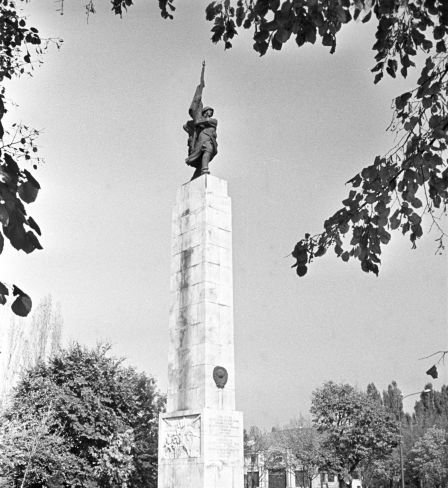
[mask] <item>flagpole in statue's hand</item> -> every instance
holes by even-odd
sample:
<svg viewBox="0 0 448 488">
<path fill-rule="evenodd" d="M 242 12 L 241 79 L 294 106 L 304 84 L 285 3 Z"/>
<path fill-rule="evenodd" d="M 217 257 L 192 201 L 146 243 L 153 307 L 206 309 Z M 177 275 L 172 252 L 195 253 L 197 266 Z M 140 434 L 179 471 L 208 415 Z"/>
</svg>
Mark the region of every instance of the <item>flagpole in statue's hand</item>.
<svg viewBox="0 0 448 488">
<path fill-rule="evenodd" d="M 202 68 L 200 82 L 200 84 L 203 88 L 205 85 L 204 77 L 205 67 L 205 60 L 203 60 L 202 64 Z"/>
</svg>

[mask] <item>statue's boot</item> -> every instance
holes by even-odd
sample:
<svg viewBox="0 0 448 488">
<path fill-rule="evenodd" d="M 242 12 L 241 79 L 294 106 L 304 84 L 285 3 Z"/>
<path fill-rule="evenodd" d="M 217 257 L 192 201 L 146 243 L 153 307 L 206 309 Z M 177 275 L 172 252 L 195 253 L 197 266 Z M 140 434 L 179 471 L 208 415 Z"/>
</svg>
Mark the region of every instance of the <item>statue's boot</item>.
<svg viewBox="0 0 448 488">
<path fill-rule="evenodd" d="M 210 174 L 209 167 L 209 163 L 213 157 L 212 152 L 206 151 L 204 151 L 202 155 L 201 162 L 201 174 Z"/>
<path fill-rule="evenodd" d="M 195 172 L 193 174 L 192 178 L 189 180 L 191 181 L 196 178 L 200 176 L 201 176 L 202 172 L 201 168 L 200 167 L 196 167 L 198 168 L 195 168 Z"/>
</svg>

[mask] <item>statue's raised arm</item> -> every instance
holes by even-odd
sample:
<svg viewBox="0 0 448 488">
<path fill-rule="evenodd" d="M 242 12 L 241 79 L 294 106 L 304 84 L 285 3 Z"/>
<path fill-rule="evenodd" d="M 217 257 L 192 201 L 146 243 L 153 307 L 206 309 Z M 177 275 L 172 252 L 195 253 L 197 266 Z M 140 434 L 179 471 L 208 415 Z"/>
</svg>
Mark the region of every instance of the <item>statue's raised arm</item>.
<svg viewBox="0 0 448 488">
<path fill-rule="evenodd" d="M 202 96 L 203 89 L 205 86 L 204 76 L 205 68 L 205 62 L 203 60 L 200 80 L 200 84 L 197 87 L 189 109 L 189 114 L 191 118 L 182 128 L 188 133 L 188 156 L 185 161 L 187 164 L 196 168 L 192 178 L 193 179 L 203 174 L 209 174 L 209 163 L 217 153 L 217 136 L 216 132 L 217 124 L 217 120 L 213 118 L 214 110 L 212 107 L 203 107 Z"/>
<path fill-rule="evenodd" d="M 202 92 L 205 85 L 204 77 L 205 71 L 205 61 L 203 61 L 200 79 L 200 82 L 196 89 L 194 96 L 189 109 L 189 114 L 195 122 L 201 115 L 203 106 L 202 101 Z"/>
</svg>

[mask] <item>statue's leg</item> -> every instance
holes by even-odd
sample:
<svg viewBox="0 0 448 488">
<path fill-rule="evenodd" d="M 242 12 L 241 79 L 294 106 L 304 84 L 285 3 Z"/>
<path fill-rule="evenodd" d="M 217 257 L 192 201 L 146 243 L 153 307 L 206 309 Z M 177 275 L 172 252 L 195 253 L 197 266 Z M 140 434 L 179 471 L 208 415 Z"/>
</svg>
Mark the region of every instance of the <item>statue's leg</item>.
<svg viewBox="0 0 448 488">
<path fill-rule="evenodd" d="M 211 161 L 212 157 L 212 152 L 207 150 L 203 152 L 201 162 L 201 174 L 208 174 L 210 173 L 209 168 L 209 162 Z"/>
<path fill-rule="evenodd" d="M 191 181 L 196 178 L 200 176 L 202 174 L 201 169 L 200 167 L 196 167 L 192 177 L 190 180 Z"/>
<path fill-rule="evenodd" d="M 196 161 L 200 162 L 200 160 L 202 152 L 202 146 L 201 144 L 197 144 L 195 148 L 194 148 L 186 159 L 185 162 L 191 166 L 196 166 Z"/>
</svg>

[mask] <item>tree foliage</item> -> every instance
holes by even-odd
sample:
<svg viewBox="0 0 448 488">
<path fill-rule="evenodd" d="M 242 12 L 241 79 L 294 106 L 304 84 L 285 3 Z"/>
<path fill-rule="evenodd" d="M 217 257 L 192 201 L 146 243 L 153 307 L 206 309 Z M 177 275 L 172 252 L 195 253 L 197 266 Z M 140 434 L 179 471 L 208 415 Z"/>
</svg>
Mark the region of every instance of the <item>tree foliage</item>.
<svg viewBox="0 0 448 488">
<path fill-rule="evenodd" d="M 447 486 L 440 475 L 445 467 L 444 463 L 446 436 L 448 432 L 448 387 L 444 384 L 439 391 L 433 389 L 431 384 L 426 384 L 414 406 L 414 414 L 403 411 L 403 395 L 396 382 L 392 381 L 381 393 L 372 382 L 368 385 L 365 393 L 355 390 L 351 385 L 338 385 L 330 381 L 314 392 L 311 411 L 314 416 L 314 428 L 309 424 L 293 422 L 286 426 L 273 428 L 271 433 L 264 433 L 253 426 L 245 435 L 245 455 L 252 458 L 249 470 L 264 473 L 263 468 L 298 470 L 302 473 L 305 487 L 320 472 L 337 473 L 341 487 L 349 482 L 352 476 L 361 474 L 363 487 L 395 486 L 401 477 L 400 451 L 398 441 L 401 437 L 406 486 L 415 487 L 439 488 Z"/>
<path fill-rule="evenodd" d="M 157 391 L 153 379 L 123 366 L 121 361 L 107 356 L 109 346 L 103 346 L 90 350 L 75 345 L 54 358 L 47 364 L 42 363 L 27 372 L 16 390 L 11 408 L 4 416 L 2 423 L 3 434 L 0 438 L 0 451 L 6 453 L 0 460 L 0 469 L 16 484 L 26 476 L 28 480 L 24 486 L 35 487 L 46 486 L 49 482 L 61 487 L 99 487 L 103 488 L 156 486 L 157 448 L 157 425 L 158 413 L 164 408 L 164 400 Z M 25 426 L 21 433 L 22 443 L 11 442 L 11 433 L 19 425 Z M 46 464 L 46 455 L 51 455 L 57 462 Z M 37 445 L 34 454 L 30 455 L 30 445 Z M 42 412 L 48 412 L 46 419 L 42 421 Z M 36 430 L 42 433 L 36 437 Z"/>
<path fill-rule="evenodd" d="M 415 403 L 414 410 L 413 421 L 420 430 L 424 432 L 429 427 L 436 426 L 448 430 L 448 385 L 442 385 L 440 391 L 434 390 L 431 383 L 425 385 L 425 389 L 430 391 L 426 394 L 421 394 L 419 400 Z"/>
<path fill-rule="evenodd" d="M 4 127 L 4 117 L 7 111 L 7 105 L 4 84 L 6 80 L 31 72 L 34 66 L 40 62 L 40 57 L 50 41 L 42 39 L 37 29 L 29 26 L 13 1 L 3 1 L 0 5 L 0 222 L 2 226 L 0 233 L 0 255 L 3 251 L 5 239 L 17 250 L 29 253 L 42 248 L 38 238 L 41 234 L 38 224 L 28 213 L 28 205 L 36 200 L 40 187 L 32 172 L 40 161 L 36 154 L 37 150 L 35 140 L 39 132 L 24 125 L 14 123 L 8 128 Z M 0 282 L 0 304 L 5 304 L 9 295 L 15 297 L 12 303 L 12 309 L 18 316 L 27 316 L 31 308 L 31 298 L 15 285 Z"/>
<path fill-rule="evenodd" d="M 21 416 L 13 416 L 7 420 L 2 420 L 0 427 L 0 476 L 7 480 L 8 486 L 29 486 L 30 482 L 37 479 L 48 486 L 53 486 L 64 477 L 57 475 L 71 469 L 75 471 L 79 470 L 77 457 L 70 452 L 70 446 L 61 434 L 61 426 L 56 424 L 54 420 L 54 411 L 51 405 L 51 399 L 49 398 L 47 407 L 37 412 L 31 412 L 23 411 Z"/>
<path fill-rule="evenodd" d="M 369 397 L 374 401 L 380 404 L 381 406 L 383 403 L 382 398 L 380 393 L 376 387 L 374 383 L 371 383 L 367 385 L 366 393 L 368 397 Z"/>
<path fill-rule="evenodd" d="M 441 477 L 437 475 L 443 465 L 438 460 L 441 454 L 444 455 L 444 437 L 440 435 L 441 431 L 448 432 L 448 389 L 447 385 L 442 385 L 440 391 L 434 390 L 431 384 L 425 385 L 414 405 L 414 411 L 412 415 L 403 411 L 403 394 L 394 380 L 383 393 L 382 398 L 373 384 L 369 385 L 367 391 L 370 396 L 378 401 L 401 425 L 401 440 L 406 483 L 410 483 L 414 486 L 421 486 L 422 482 L 427 487 L 444 486 Z M 386 458 L 380 461 L 376 461 L 363 471 L 363 482 L 368 486 L 386 486 L 401 477 L 400 458 L 398 448 Z M 431 467 L 431 463 L 426 464 L 425 458 L 434 460 L 435 465 Z M 434 430 L 440 432 L 434 435 Z M 430 472 L 434 475 L 432 478 Z"/>
<path fill-rule="evenodd" d="M 386 459 L 397 444 L 398 438 L 398 425 L 394 418 L 374 399 L 365 393 L 356 390 L 348 384 L 337 384 L 329 382 L 313 392 L 311 411 L 315 423 L 319 431 L 325 435 L 323 444 L 328 454 L 325 462 L 327 470 L 337 473 L 340 485 L 348 484 L 354 476 L 355 472 L 362 468 L 366 468 L 374 462 Z"/>
<path fill-rule="evenodd" d="M 261 452 L 267 449 L 269 445 L 266 434 L 261 431 L 257 426 L 251 426 L 248 432 L 245 428 L 244 433 L 244 449 L 245 455 L 248 455 Z"/>
<path fill-rule="evenodd" d="M 393 482 L 397 480 L 401 477 L 401 471 L 399 450 L 395 449 L 385 458 L 374 461 L 364 468 L 362 474 L 363 486 L 369 487 L 386 486 L 393 486 Z"/>
<path fill-rule="evenodd" d="M 411 468 L 420 480 L 424 481 L 425 486 L 443 487 L 448 485 L 448 431 L 435 427 L 431 427 L 415 444 L 410 453 L 410 463 Z"/>
<path fill-rule="evenodd" d="M 399 73 L 406 78 L 409 68 L 415 67 L 417 54 L 421 52 L 428 54 L 415 88 L 398 96 L 393 102 L 394 114 L 390 129 L 397 133 L 398 143 L 383 156 L 377 156 L 373 162 L 348 181 L 351 188 L 340 209 L 324 222 L 324 231 L 315 235 L 306 234 L 296 245 L 292 254 L 296 261 L 294 265 L 299 276 L 306 275 L 309 264 L 332 248 L 342 260 L 357 259 L 364 271 L 378 274 L 382 249 L 391 239 L 391 231 L 396 230 L 408 235 L 413 247 L 423 234 L 423 216 L 429 216 L 432 225 L 438 229 L 439 251 L 444 248 L 443 239 L 445 233 L 438 220 L 445 213 L 448 196 L 448 174 L 446 157 L 448 118 L 446 107 L 448 61 L 447 57 L 448 3 L 442 0 L 238 0 L 235 4 L 229 0 L 211 2 L 206 11 L 207 19 L 213 22 L 213 42 L 224 42 L 225 48 L 230 48 L 239 28 L 253 30 L 254 50 L 263 56 L 268 49 L 281 50 L 285 43 L 293 41 L 300 47 L 307 43 L 314 44 L 318 39 L 334 53 L 336 48 L 337 36 L 343 25 L 359 20 L 365 23 L 375 19 L 377 26 L 373 49 L 375 53 L 374 82 L 378 83 L 386 73 L 394 79 Z"/>
<path fill-rule="evenodd" d="M 289 454 L 290 458 L 290 466 L 296 470 L 300 470 L 308 484 L 311 488 L 313 479 L 317 477 L 319 473 L 319 469 L 325 466 L 326 454 L 324 445 L 322 441 L 322 437 L 315 428 L 311 427 L 306 428 L 295 428 L 283 429 L 277 433 L 278 444 L 283 450 Z"/>
<path fill-rule="evenodd" d="M 39 131 L 23 124 L 13 123 L 6 127 L 4 117 L 8 110 L 8 102 L 5 89 L 5 81 L 26 74 L 31 75 L 35 67 L 43 62 L 42 56 L 49 45 L 54 43 L 59 49 L 62 39 L 48 39 L 41 37 L 37 28 L 30 26 L 26 17 L 20 7 L 26 0 L 2 0 L 0 4 L 0 225 L 0 255 L 3 251 L 5 241 L 10 243 L 12 247 L 27 254 L 43 248 L 39 240 L 41 233 L 39 225 L 29 212 L 28 206 L 36 200 L 41 187 L 35 176 L 35 172 L 42 161 L 38 154 L 38 147 L 36 141 Z M 9 298 L 13 312 L 22 317 L 27 316 L 32 306 L 31 298 L 15 284 L 0 281 L 0 305 L 6 304 Z M 113 13 L 121 16 L 126 9 L 133 4 L 133 0 L 110 0 Z M 172 18 L 171 12 L 174 8 L 171 0 L 159 0 L 159 7 L 164 18 Z M 95 13 L 94 0 L 85 0 L 86 14 Z M 60 8 L 62 12 L 64 1 L 60 0 Z"/>
<path fill-rule="evenodd" d="M 396 382 L 397 381 L 393 381 L 388 386 L 387 390 L 383 390 L 383 404 L 386 410 L 389 412 L 398 420 L 401 418 L 404 413 L 403 410 L 403 395 Z"/>
</svg>

